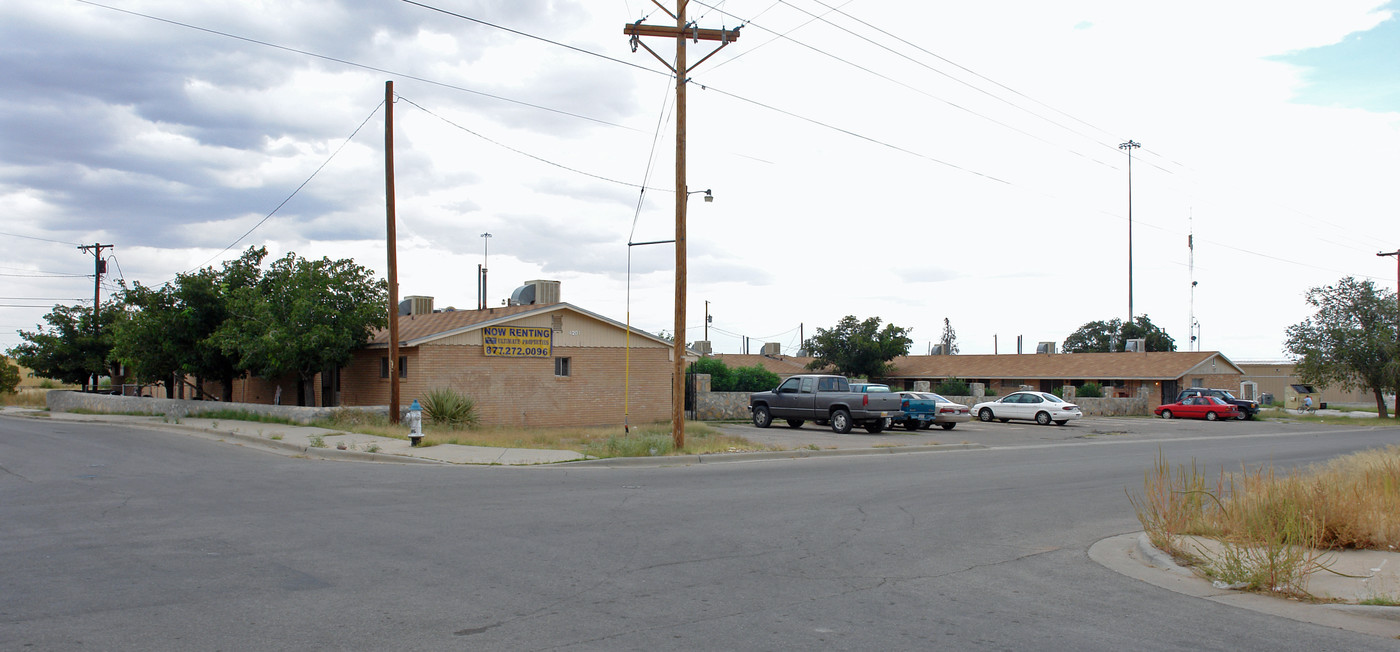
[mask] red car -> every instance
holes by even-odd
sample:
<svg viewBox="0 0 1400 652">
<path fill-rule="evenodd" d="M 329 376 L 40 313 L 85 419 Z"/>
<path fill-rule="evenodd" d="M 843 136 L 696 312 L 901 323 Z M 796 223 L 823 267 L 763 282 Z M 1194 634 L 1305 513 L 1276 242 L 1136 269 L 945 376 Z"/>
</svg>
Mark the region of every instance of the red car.
<svg viewBox="0 0 1400 652">
<path fill-rule="evenodd" d="M 1213 421 L 1219 419 L 1237 419 L 1240 415 L 1237 406 L 1213 396 L 1193 396 L 1184 398 L 1179 402 L 1160 406 L 1153 411 L 1164 419 L 1179 418 L 1202 418 Z"/>
</svg>

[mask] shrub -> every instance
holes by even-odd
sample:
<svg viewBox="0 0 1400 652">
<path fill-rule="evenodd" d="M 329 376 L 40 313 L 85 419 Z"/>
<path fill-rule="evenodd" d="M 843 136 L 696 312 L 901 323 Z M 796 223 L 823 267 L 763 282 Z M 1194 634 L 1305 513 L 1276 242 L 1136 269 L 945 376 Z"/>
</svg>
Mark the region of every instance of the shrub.
<svg viewBox="0 0 1400 652">
<path fill-rule="evenodd" d="M 15 393 L 19 384 L 21 379 L 19 369 L 16 365 L 11 364 L 7 361 L 0 359 L 0 394 Z"/>
<path fill-rule="evenodd" d="M 967 396 L 971 395 L 971 391 L 967 383 L 961 379 L 953 378 L 949 378 L 941 382 L 935 389 L 935 393 L 947 396 Z M 992 391 L 988 391 L 986 395 L 993 395 Z"/>
<path fill-rule="evenodd" d="M 1103 396 L 1102 388 L 1099 384 L 1091 382 L 1087 382 L 1076 390 L 1077 397 L 1092 398 L 1099 398 Z"/>
<path fill-rule="evenodd" d="M 437 425 L 442 425 L 455 429 L 475 427 L 480 419 L 474 400 L 465 395 L 448 388 L 438 388 L 429 391 L 420 401 L 425 420 Z"/>
<path fill-rule="evenodd" d="M 734 370 L 732 375 L 734 382 L 732 391 L 755 392 L 770 390 L 778 386 L 782 378 L 777 374 L 767 370 L 760 365 L 755 365 Z"/>
<path fill-rule="evenodd" d="M 689 366 L 688 372 L 694 374 L 709 374 L 711 378 L 711 390 L 717 392 L 731 391 L 734 383 L 731 371 L 725 363 L 717 358 L 704 357 Z"/>
</svg>

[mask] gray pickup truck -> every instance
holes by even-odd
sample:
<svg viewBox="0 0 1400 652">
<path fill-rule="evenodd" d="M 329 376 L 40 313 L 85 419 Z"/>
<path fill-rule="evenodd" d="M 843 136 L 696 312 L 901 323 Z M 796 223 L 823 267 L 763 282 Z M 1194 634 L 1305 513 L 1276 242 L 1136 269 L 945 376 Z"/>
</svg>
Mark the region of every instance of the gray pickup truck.
<svg viewBox="0 0 1400 652">
<path fill-rule="evenodd" d="M 880 433 L 891 420 L 899 421 L 902 417 L 900 396 L 892 393 L 854 393 L 847 378 L 833 375 L 797 375 L 786 379 L 774 390 L 751 394 L 749 407 L 754 425 L 760 428 L 767 428 L 775 418 L 785 420 L 789 427 L 800 428 L 808 419 L 819 425 L 829 424 L 834 432 L 842 434 L 849 433 L 853 425 L 861 425 L 870 433 Z"/>
</svg>

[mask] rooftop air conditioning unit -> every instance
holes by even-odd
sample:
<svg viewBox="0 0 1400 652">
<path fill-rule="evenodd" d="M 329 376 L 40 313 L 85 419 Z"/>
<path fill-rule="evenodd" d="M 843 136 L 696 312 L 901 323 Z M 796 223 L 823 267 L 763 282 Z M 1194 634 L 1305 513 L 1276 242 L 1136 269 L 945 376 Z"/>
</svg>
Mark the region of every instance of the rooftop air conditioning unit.
<svg viewBox="0 0 1400 652">
<path fill-rule="evenodd" d="M 560 302 L 560 282 L 548 280 L 532 280 L 514 290 L 506 305 L 548 305 Z"/>
<path fill-rule="evenodd" d="M 1125 345 L 1125 351 L 1130 352 L 1147 352 L 1146 338 L 1137 338 L 1135 339 L 1127 339 Z"/>
<path fill-rule="evenodd" d="M 398 310 L 398 315 L 403 316 L 429 314 L 433 313 L 433 308 L 434 298 L 430 296 L 421 296 L 415 295 L 406 297 L 399 303 Z"/>
<path fill-rule="evenodd" d="M 930 355 L 944 355 L 944 350 L 942 344 L 933 344 L 930 350 Z"/>
<path fill-rule="evenodd" d="M 762 355 L 767 356 L 777 356 L 781 355 L 781 344 L 776 342 L 764 343 L 761 350 Z"/>
<path fill-rule="evenodd" d="M 707 341 L 698 341 L 692 344 L 693 349 L 703 355 L 711 355 L 712 351 L 711 342 Z"/>
<path fill-rule="evenodd" d="M 1041 342 L 1037 344 L 1036 353 L 1039 354 L 1055 354 L 1057 345 L 1056 342 L 1051 341 L 1049 342 Z"/>
</svg>

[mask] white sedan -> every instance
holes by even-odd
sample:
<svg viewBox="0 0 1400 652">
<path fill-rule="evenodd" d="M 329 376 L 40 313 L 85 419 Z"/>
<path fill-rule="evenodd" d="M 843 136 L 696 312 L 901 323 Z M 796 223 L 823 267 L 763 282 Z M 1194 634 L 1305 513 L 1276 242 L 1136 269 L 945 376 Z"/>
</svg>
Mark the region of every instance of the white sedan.
<svg viewBox="0 0 1400 652">
<path fill-rule="evenodd" d="M 1053 423 L 1063 426 L 1069 420 L 1082 418 L 1082 412 L 1077 405 L 1070 403 L 1051 393 L 1030 391 L 1018 391 L 994 401 L 979 403 L 972 407 L 972 412 L 983 422 L 999 421 L 1006 422 L 1012 419 L 1033 420 L 1042 425 Z"/>
</svg>

